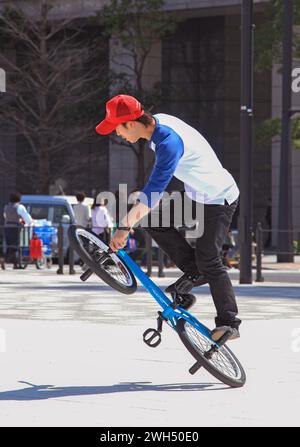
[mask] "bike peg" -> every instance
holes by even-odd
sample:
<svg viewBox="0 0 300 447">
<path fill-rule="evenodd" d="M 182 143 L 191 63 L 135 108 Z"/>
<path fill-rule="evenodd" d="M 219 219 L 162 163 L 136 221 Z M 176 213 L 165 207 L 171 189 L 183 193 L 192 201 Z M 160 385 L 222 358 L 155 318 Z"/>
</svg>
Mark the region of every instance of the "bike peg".
<svg viewBox="0 0 300 447">
<path fill-rule="evenodd" d="M 203 366 L 198 362 L 197 362 L 189 369 L 189 373 L 193 375 L 194 374 Z"/>
<path fill-rule="evenodd" d="M 89 267 L 86 271 L 81 274 L 80 278 L 82 281 L 86 281 L 93 273 L 93 272 Z"/>
<path fill-rule="evenodd" d="M 156 348 L 161 342 L 161 336 L 160 332 L 155 329 L 150 328 L 146 330 L 143 335 L 143 341 L 150 347 Z M 158 339 L 155 341 L 156 337 Z M 146 337 L 149 336 L 148 338 Z"/>
</svg>

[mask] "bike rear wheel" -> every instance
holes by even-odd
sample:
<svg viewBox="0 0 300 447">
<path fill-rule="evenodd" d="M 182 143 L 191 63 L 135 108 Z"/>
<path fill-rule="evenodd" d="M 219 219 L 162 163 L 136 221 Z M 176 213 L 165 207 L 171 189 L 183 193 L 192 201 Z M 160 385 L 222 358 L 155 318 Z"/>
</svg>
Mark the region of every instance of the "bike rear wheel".
<svg viewBox="0 0 300 447">
<path fill-rule="evenodd" d="M 198 330 L 191 324 L 187 321 L 181 318 L 178 321 L 176 329 L 181 340 L 188 350 L 201 366 L 202 366 L 215 377 L 222 382 L 234 388 L 241 387 L 246 383 L 246 376 L 243 367 L 239 361 L 229 348 L 225 345 L 218 348 L 217 352 L 214 353 L 210 359 L 205 357 L 205 353 L 210 350 L 214 343 L 210 338 Z"/>
<path fill-rule="evenodd" d="M 70 244 L 85 264 L 89 267 L 91 271 L 99 276 L 103 281 L 116 290 L 125 294 L 131 294 L 135 292 L 137 287 L 136 279 L 130 270 L 123 261 L 116 253 L 110 253 L 109 248 L 103 241 L 90 231 L 82 227 L 74 225 L 69 226 L 68 233 Z"/>
</svg>

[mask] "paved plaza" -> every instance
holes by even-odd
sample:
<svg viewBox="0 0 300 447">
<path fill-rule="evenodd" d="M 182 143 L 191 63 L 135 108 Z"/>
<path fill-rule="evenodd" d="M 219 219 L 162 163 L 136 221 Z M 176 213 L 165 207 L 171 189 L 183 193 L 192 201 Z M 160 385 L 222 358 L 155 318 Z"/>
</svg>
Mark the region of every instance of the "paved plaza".
<svg viewBox="0 0 300 447">
<path fill-rule="evenodd" d="M 31 266 L 25 271 L 6 270 L 0 272 L 1 295 L 0 306 L 0 426 L 134 426 L 158 427 L 163 426 L 295 426 L 300 424 L 300 282 L 295 281 L 280 283 L 273 280 L 251 285 L 239 285 L 235 278 L 233 281 L 243 324 L 241 328 L 241 339 L 230 343 L 231 347 L 240 359 L 247 373 L 247 383 L 243 389 L 230 389 L 203 370 L 192 376 L 187 371 L 194 362 L 176 334 L 168 327 L 164 328 L 162 345 L 155 349 L 148 348 L 142 341 L 142 333 L 149 327 L 154 327 L 158 307 L 150 295 L 140 286 L 134 295 L 121 295 L 93 276 L 85 283 L 80 282 L 78 266 L 76 275 L 57 275 L 55 267 L 48 271 L 37 271 Z M 207 285 L 194 289 L 198 300 L 192 311 L 209 327 L 213 327 L 214 309 Z M 152 277 L 163 289 L 179 273 L 171 269 L 165 278 Z"/>
</svg>

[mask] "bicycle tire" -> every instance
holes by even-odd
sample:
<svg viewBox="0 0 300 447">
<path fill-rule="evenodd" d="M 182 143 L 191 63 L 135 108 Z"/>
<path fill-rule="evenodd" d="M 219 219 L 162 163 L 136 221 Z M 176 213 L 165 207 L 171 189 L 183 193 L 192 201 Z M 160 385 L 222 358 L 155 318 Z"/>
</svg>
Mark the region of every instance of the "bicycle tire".
<svg viewBox="0 0 300 447">
<path fill-rule="evenodd" d="M 202 337 L 204 345 L 206 344 L 207 350 L 213 344 L 211 340 L 195 328 L 184 319 L 180 318 L 177 323 L 176 329 L 181 340 L 187 349 L 196 360 L 203 367 L 216 378 L 225 384 L 233 388 L 236 388 L 244 386 L 246 379 L 246 374 L 240 362 L 229 348 L 225 345 L 219 348 L 219 352 L 213 355 L 215 363 L 217 363 L 214 356 L 218 355 L 220 359 L 220 363 L 227 361 L 226 368 L 231 369 L 232 375 L 236 374 L 236 377 L 231 377 L 223 372 L 215 366 L 212 360 L 208 360 L 201 352 L 200 346 L 201 342 L 197 345 L 192 339 L 191 333 L 193 330 L 197 336 L 198 333 L 199 341 Z"/>
<path fill-rule="evenodd" d="M 82 244 L 79 236 L 85 234 L 87 239 L 89 238 L 100 248 L 104 251 L 108 251 L 109 247 L 102 241 L 91 231 L 79 226 L 71 225 L 68 231 L 69 241 L 71 246 L 87 266 L 99 277 L 107 284 L 116 290 L 124 294 L 132 294 L 137 290 L 137 285 L 135 277 L 131 271 L 119 256 L 115 253 L 109 254 L 108 257 L 119 269 L 122 275 L 127 278 L 128 284 L 124 284 L 113 277 L 92 258 L 90 253 L 88 253 Z"/>
</svg>

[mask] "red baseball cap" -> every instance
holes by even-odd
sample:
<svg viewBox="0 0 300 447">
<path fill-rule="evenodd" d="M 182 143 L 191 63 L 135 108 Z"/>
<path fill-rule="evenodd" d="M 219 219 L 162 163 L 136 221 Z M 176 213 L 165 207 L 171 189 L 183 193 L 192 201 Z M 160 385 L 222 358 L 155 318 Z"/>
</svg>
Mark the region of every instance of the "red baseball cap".
<svg viewBox="0 0 300 447">
<path fill-rule="evenodd" d="M 121 94 L 116 96 L 109 100 L 106 104 L 106 115 L 105 119 L 100 122 L 96 127 L 96 132 L 102 135 L 107 135 L 114 131 L 119 124 L 135 120 L 144 114 L 141 104 L 137 99 L 132 96 Z"/>
</svg>

